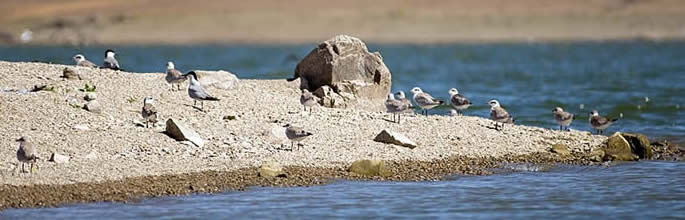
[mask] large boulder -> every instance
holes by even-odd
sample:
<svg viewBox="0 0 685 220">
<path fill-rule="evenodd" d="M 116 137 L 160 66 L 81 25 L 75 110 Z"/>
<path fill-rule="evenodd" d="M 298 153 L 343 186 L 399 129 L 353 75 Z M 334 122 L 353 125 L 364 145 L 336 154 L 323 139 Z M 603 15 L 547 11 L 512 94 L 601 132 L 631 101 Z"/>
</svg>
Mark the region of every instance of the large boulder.
<svg viewBox="0 0 685 220">
<path fill-rule="evenodd" d="M 621 134 L 617 132 L 608 138 L 607 143 L 604 150 L 605 153 L 604 158 L 605 160 L 628 161 L 633 161 L 640 158 L 633 154 L 630 144 Z"/>
<path fill-rule="evenodd" d="M 631 149 L 633 153 L 639 157 L 641 159 L 648 159 L 652 158 L 653 155 L 651 146 L 650 142 L 646 136 L 641 134 L 621 133 L 621 134 L 630 144 Z"/>
<path fill-rule="evenodd" d="M 219 89 L 228 90 L 235 86 L 240 80 L 233 74 L 229 72 L 221 70 L 217 71 L 213 71 L 195 70 L 198 80 L 203 86 L 208 87 L 213 87 Z"/>
<path fill-rule="evenodd" d="M 196 132 L 179 121 L 174 120 L 169 118 L 166 122 L 166 128 L 165 133 L 171 137 L 178 141 L 188 141 L 201 148 L 204 144 L 204 140 Z"/>
<path fill-rule="evenodd" d="M 352 163 L 349 169 L 349 172 L 354 173 L 361 175 L 368 176 L 379 176 L 386 177 L 392 175 L 392 171 L 385 165 L 384 161 L 378 160 L 371 160 L 366 159 L 362 160 L 358 160 Z"/>
<path fill-rule="evenodd" d="M 335 92 L 340 94 L 345 93 L 353 94 L 355 96 L 370 99 L 384 99 L 391 89 L 391 73 L 383 61 L 379 52 L 370 53 L 367 48 L 364 42 L 357 38 L 345 35 L 339 35 L 321 43 L 297 64 L 294 74 L 294 78 L 300 78 L 300 88 L 315 91 L 323 86 L 330 86 Z"/>
</svg>

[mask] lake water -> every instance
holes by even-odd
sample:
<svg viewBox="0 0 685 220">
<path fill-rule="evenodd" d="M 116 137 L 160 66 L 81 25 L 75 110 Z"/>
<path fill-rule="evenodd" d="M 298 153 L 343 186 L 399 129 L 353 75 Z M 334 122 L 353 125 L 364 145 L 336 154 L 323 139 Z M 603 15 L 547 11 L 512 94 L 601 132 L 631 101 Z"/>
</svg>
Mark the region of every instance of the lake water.
<svg viewBox="0 0 685 220">
<path fill-rule="evenodd" d="M 0 213 L 0 219 L 41 219 L 47 217 L 54 219 L 218 219 L 318 219 L 344 218 L 355 219 L 396 219 L 400 218 L 415 219 L 582 219 L 626 219 L 685 218 L 685 162 L 649 162 L 624 163 L 607 167 L 598 166 L 588 167 L 560 167 L 544 172 L 520 172 L 487 176 L 456 176 L 444 181 L 432 182 L 358 182 L 344 181 L 322 186 L 285 188 L 254 188 L 248 191 L 148 199 L 135 203 L 97 203 L 72 205 L 56 208 L 32 209 L 12 209 Z"/>
<path fill-rule="evenodd" d="M 82 204 L 58 208 L 9 210 L 0 213 L 0 219 L 63 218 L 73 219 L 108 218 L 224 218 L 231 217 L 254 218 L 450 218 L 610 218 L 614 219 L 671 217 L 685 218 L 685 163 L 641 162 L 608 167 L 563 167 L 547 172 L 526 172 L 475 177 L 456 177 L 448 181 L 432 182 L 343 182 L 308 188 L 257 188 L 243 192 L 150 199 L 131 204 L 109 203 Z M 417 86 L 439 98 L 447 101 L 449 88 L 456 87 L 476 104 L 464 114 L 488 117 L 487 100 L 498 99 L 516 119 L 516 123 L 547 128 L 557 128 L 550 111 L 557 105 L 579 116 L 570 128 L 588 131 L 587 113 L 594 108 L 611 117 L 624 116 L 606 132 L 620 131 L 639 132 L 655 138 L 664 138 L 685 143 L 685 42 L 623 41 L 618 42 L 526 43 L 415 45 L 368 45 L 371 51 L 380 51 L 393 76 L 393 91 L 410 89 Z M 297 61 L 306 55 L 315 45 L 227 45 L 145 46 L 103 46 L 79 48 L 63 46 L 0 47 L 0 60 L 19 61 L 35 61 L 70 64 L 73 54 L 80 53 L 100 64 L 105 48 L 116 49 L 122 68 L 134 72 L 163 72 L 167 61 L 174 61 L 177 68 L 185 72 L 192 69 L 221 69 L 230 71 L 242 78 L 277 79 L 291 77 Z M 449 106 L 432 110 L 432 114 L 447 114 Z"/>
<path fill-rule="evenodd" d="M 652 42 L 644 41 L 623 41 L 615 42 L 531 43 L 457 44 L 423 45 L 368 45 L 371 51 L 380 51 L 392 74 L 393 91 L 402 90 L 406 92 L 416 85 L 437 97 L 448 101 L 448 89 L 455 87 L 476 104 L 464 114 L 488 117 L 489 111 L 488 100 L 497 99 L 516 119 L 516 123 L 557 129 L 551 111 L 556 105 L 578 115 L 578 119 L 571 125 L 571 129 L 590 130 L 587 120 L 587 113 L 593 109 L 599 110 L 600 114 L 616 118 L 624 116 L 605 133 L 609 134 L 618 131 L 639 132 L 658 138 L 664 137 L 680 142 L 685 141 L 685 41 Z M 66 64 L 72 64 L 71 56 L 81 53 L 95 63 L 101 63 L 105 48 L 115 48 L 120 63 L 125 70 L 136 72 L 163 72 L 167 61 L 174 61 L 177 68 L 185 72 L 194 69 L 221 69 L 230 71 L 242 78 L 275 79 L 291 77 L 298 60 L 305 56 L 316 45 L 205 45 L 179 46 L 129 45 L 125 46 L 97 46 L 80 48 L 65 46 L 0 46 L 0 60 L 19 61 L 36 61 Z M 435 114 L 447 114 L 449 106 L 431 111 Z"/>
</svg>

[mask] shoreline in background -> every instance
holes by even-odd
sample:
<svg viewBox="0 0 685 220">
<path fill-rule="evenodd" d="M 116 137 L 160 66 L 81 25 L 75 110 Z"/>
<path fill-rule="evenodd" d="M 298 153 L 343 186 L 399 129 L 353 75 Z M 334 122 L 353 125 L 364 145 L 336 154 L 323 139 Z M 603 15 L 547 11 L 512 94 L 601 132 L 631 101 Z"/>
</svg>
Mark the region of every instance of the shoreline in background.
<svg viewBox="0 0 685 220">
<path fill-rule="evenodd" d="M 361 38 L 370 43 L 417 43 L 498 42 L 502 41 L 525 42 L 581 40 L 645 39 L 652 40 L 685 39 L 685 5 L 677 1 L 663 0 L 641 1 L 601 1 L 587 0 L 571 1 L 555 0 L 542 2 L 534 0 L 506 1 L 488 0 L 438 0 L 429 2 L 384 0 L 371 3 L 359 0 L 323 4 L 313 0 L 286 2 L 264 0 L 219 2 L 206 0 L 189 2 L 173 0 L 160 4 L 156 2 L 118 2 L 99 0 L 84 2 L 73 0 L 46 2 L 29 2 L 18 0 L 4 1 L 0 14 L 0 44 L 7 38 L 18 37 L 26 28 L 32 31 L 33 42 L 45 44 L 156 44 L 235 43 L 285 44 L 315 43 L 338 34 L 346 34 Z"/>
</svg>

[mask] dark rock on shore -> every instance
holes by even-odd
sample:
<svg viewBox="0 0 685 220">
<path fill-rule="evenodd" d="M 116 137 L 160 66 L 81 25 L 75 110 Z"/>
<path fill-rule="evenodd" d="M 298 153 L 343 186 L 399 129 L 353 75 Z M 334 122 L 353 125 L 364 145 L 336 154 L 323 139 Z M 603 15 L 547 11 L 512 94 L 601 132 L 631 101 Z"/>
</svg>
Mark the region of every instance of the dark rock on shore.
<svg viewBox="0 0 685 220">
<path fill-rule="evenodd" d="M 637 155 L 641 159 L 651 159 L 653 155 L 650 143 L 648 139 L 645 135 L 640 134 L 622 133 L 621 134 L 630 144 L 632 152 Z"/>
<path fill-rule="evenodd" d="M 618 132 L 608 138 L 607 143 L 604 150 L 605 153 L 604 160 L 608 160 L 613 161 L 613 160 L 620 161 L 633 161 L 640 158 L 633 154 L 630 143 Z"/>
<path fill-rule="evenodd" d="M 608 139 L 604 151 L 606 153 L 604 157 L 605 160 L 631 161 L 641 159 L 651 159 L 653 156 L 652 148 L 648 139 L 645 135 L 640 134 L 622 133 L 617 132 Z"/>
</svg>

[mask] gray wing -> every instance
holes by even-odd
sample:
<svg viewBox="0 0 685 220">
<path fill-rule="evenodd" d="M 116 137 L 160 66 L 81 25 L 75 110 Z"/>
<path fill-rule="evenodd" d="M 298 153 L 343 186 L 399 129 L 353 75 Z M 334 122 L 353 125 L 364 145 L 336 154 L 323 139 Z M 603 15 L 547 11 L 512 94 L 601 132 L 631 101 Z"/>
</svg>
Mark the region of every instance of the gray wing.
<svg viewBox="0 0 685 220">
<path fill-rule="evenodd" d="M 319 101 L 318 100 L 319 98 L 311 93 L 309 92 L 305 93 L 302 93 L 300 100 L 301 104 L 305 105 L 306 104 L 314 104 Z"/>
<path fill-rule="evenodd" d="M 156 121 L 156 116 L 157 112 L 155 107 L 153 105 L 149 104 L 145 104 L 142 110 L 143 116 L 146 120 L 151 121 Z"/>
<path fill-rule="evenodd" d="M 434 98 L 429 94 L 427 93 L 420 93 L 415 96 L 415 100 L 417 103 L 418 104 L 423 106 L 428 105 L 436 105 L 441 103 L 441 101 Z"/>
<path fill-rule="evenodd" d="M 204 100 L 205 99 L 212 98 L 201 84 L 199 82 L 196 84 L 190 83 L 189 87 L 188 88 L 188 92 L 190 97 L 196 99 Z"/>
<path fill-rule="evenodd" d="M 186 79 L 181 72 L 175 69 L 169 69 L 171 70 L 167 70 L 167 75 L 165 79 L 170 83 L 179 83 L 185 81 Z"/>
<path fill-rule="evenodd" d="M 460 94 L 457 94 L 453 96 L 452 95 L 451 102 L 454 106 L 455 105 L 459 106 L 472 104 L 469 99 Z"/>
<path fill-rule="evenodd" d="M 573 119 L 573 117 L 574 115 L 568 112 L 557 112 L 559 113 L 555 113 L 555 118 L 560 121 L 565 121 Z"/>
<path fill-rule="evenodd" d="M 592 125 L 596 127 L 599 126 L 603 125 L 608 123 L 610 121 L 606 118 L 601 116 L 593 116 L 590 121 Z"/>
<path fill-rule="evenodd" d="M 107 68 L 116 69 L 120 69 L 120 67 L 118 61 L 114 58 L 110 57 L 106 57 L 104 61 L 104 65 L 103 66 Z"/>
<path fill-rule="evenodd" d="M 306 137 L 311 135 L 311 133 L 305 131 L 303 128 L 290 126 L 291 127 L 286 128 L 286 136 L 290 139 L 294 139 Z"/>
<path fill-rule="evenodd" d="M 80 66 L 93 68 L 98 67 L 97 65 L 87 60 L 84 60 L 82 61 L 77 65 Z"/>
<path fill-rule="evenodd" d="M 511 118 L 508 112 L 504 109 L 500 107 L 496 108 L 491 109 L 491 111 L 490 116 L 492 120 L 499 121 L 504 121 Z"/>
<path fill-rule="evenodd" d="M 28 142 L 24 142 L 21 146 L 17 152 L 17 155 L 19 159 L 20 157 L 25 160 L 30 160 L 37 159 L 37 153 L 33 145 Z"/>
<path fill-rule="evenodd" d="M 392 113 L 406 110 L 408 106 L 405 105 L 402 101 L 396 100 L 386 100 L 385 104 L 387 111 Z"/>
</svg>

